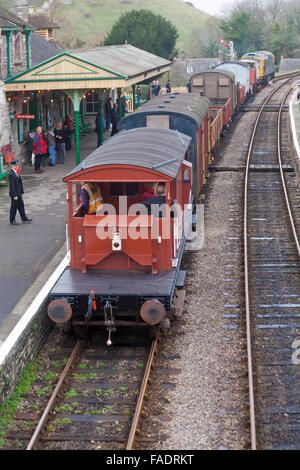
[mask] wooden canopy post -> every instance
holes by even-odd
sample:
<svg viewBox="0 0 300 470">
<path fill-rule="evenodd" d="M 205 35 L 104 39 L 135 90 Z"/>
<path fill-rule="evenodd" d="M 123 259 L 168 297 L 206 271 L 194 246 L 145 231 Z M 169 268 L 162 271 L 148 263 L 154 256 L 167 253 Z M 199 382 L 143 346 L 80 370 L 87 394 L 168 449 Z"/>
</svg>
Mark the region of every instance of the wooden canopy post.
<svg viewBox="0 0 300 470">
<path fill-rule="evenodd" d="M 30 35 L 32 31 L 30 30 L 28 31 L 26 31 L 26 55 L 27 69 L 29 69 L 31 65 L 30 62 Z"/>
<path fill-rule="evenodd" d="M 11 42 L 12 32 L 13 31 L 9 30 L 6 35 L 7 47 L 7 77 L 10 78 L 11 76 Z"/>
<path fill-rule="evenodd" d="M 99 89 L 98 91 L 99 99 L 99 110 L 100 128 L 100 145 L 102 145 L 104 140 L 104 135 L 103 116 L 103 96 L 104 92 L 103 89 Z"/>
</svg>

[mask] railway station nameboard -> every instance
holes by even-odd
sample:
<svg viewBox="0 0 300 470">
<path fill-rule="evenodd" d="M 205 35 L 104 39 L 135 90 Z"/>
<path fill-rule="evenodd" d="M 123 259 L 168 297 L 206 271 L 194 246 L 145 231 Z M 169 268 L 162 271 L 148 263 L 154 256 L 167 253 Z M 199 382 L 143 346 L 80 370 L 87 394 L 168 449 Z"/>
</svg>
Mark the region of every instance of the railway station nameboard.
<svg viewBox="0 0 300 470">
<path fill-rule="evenodd" d="M 34 119 L 35 117 L 35 115 L 23 114 L 16 114 L 10 113 L 10 119 Z"/>
</svg>

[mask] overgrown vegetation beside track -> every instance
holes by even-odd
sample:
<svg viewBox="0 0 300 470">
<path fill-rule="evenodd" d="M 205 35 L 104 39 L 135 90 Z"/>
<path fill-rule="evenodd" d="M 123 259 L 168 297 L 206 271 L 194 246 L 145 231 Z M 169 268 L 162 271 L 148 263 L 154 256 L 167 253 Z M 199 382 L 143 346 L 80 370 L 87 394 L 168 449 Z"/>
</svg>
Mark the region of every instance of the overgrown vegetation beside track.
<svg viewBox="0 0 300 470">
<path fill-rule="evenodd" d="M 14 392 L 12 394 L 10 398 L 5 401 L 3 405 L 0 409 L 0 449 L 3 445 L 3 437 L 11 427 L 13 422 L 13 418 L 21 401 L 23 396 L 27 394 L 30 390 L 32 386 L 36 381 L 38 377 L 38 372 L 40 369 L 40 362 L 38 358 L 34 362 L 30 362 L 24 370 L 20 381 Z M 4 373 L 1 370 L 0 373 Z"/>
</svg>

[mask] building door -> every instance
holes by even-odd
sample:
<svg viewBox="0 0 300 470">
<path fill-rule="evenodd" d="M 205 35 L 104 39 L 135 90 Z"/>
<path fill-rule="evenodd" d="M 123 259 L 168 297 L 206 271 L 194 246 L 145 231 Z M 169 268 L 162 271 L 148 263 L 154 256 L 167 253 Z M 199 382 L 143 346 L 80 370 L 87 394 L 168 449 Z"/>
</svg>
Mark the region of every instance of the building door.
<svg viewBox="0 0 300 470">
<path fill-rule="evenodd" d="M 31 114 L 35 116 L 35 117 L 36 118 L 28 120 L 30 121 L 30 131 L 33 130 L 35 130 L 39 123 L 38 106 L 38 104 L 36 100 L 29 100 L 29 114 Z"/>
</svg>

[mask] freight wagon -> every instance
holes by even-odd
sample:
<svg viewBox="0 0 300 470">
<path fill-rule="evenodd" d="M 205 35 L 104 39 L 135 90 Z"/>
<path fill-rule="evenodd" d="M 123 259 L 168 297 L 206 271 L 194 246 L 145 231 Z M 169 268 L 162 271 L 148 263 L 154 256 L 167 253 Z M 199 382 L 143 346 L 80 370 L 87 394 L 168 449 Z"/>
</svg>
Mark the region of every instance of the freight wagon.
<svg viewBox="0 0 300 470">
<path fill-rule="evenodd" d="M 189 149 L 189 159 L 193 166 L 193 194 L 198 195 L 201 190 L 210 159 L 210 152 L 211 148 L 209 127 L 211 119 L 210 112 L 210 101 L 205 97 L 198 95 L 187 93 L 175 93 L 173 94 L 161 95 L 157 97 L 145 104 L 138 110 L 122 119 L 119 127 L 121 131 L 141 127 L 159 127 L 177 130 L 191 137 Z"/>
<path fill-rule="evenodd" d="M 238 61 L 229 62 L 223 63 L 216 65 L 214 70 L 227 70 L 232 72 L 235 76 L 235 80 L 236 86 L 239 82 L 240 88 L 245 85 L 245 93 L 246 97 L 253 94 L 253 87 L 255 83 L 255 70 L 254 66 L 247 63 L 247 62 Z M 242 99 L 240 97 L 240 102 L 241 104 Z"/>
</svg>

